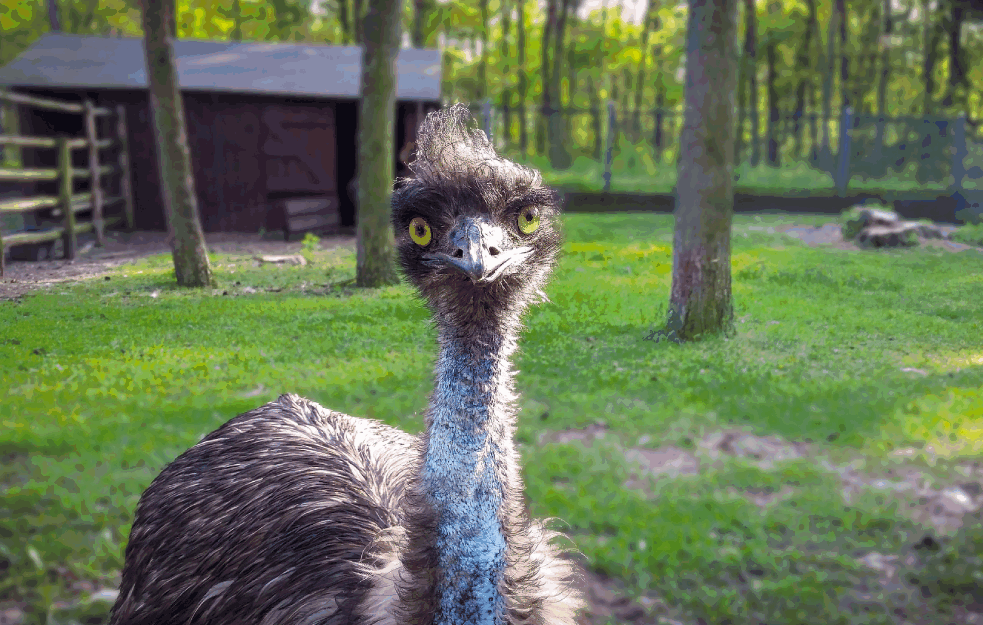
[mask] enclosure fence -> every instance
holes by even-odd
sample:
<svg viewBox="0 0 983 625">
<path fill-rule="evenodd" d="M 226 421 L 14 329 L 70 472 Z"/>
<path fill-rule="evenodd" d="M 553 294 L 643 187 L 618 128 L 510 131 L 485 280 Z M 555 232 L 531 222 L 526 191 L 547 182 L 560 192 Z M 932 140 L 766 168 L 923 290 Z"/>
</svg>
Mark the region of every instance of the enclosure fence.
<svg viewBox="0 0 983 625">
<path fill-rule="evenodd" d="M 98 246 L 105 244 L 105 228 L 121 223 L 131 230 L 134 224 L 134 210 L 130 180 L 125 111 L 121 104 L 113 108 L 97 107 L 89 100 L 79 103 L 38 98 L 0 90 L 0 101 L 24 107 L 84 116 L 85 138 L 53 137 L 35 137 L 0 133 L 0 148 L 55 150 L 56 166 L 52 168 L 10 166 L 11 158 L 0 169 L 0 182 L 33 183 L 34 191 L 26 196 L 0 200 L 0 218 L 11 215 L 33 214 L 35 227 L 26 227 L 16 232 L 5 232 L 0 226 L 0 277 L 4 272 L 6 251 L 14 246 L 52 244 L 61 238 L 66 259 L 74 259 L 77 254 L 77 236 L 94 230 Z M 98 138 L 97 118 L 115 117 L 114 138 Z M 73 151 L 87 150 L 87 168 L 73 167 Z M 54 182 L 57 190 L 53 195 L 37 194 L 37 183 Z M 100 152 L 114 148 L 116 156 L 114 163 L 101 164 Z M 76 193 L 74 182 L 88 180 L 88 191 Z M 104 189 L 104 183 L 116 178 L 114 192 L 111 196 Z M 115 209 L 107 216 L 107 209 Z"/>
<path fill-rule="evenodd" d="M 893 117 L 856 113 L 849 107 L 836 114 L 774 111 L 756 121 L 745 115 L 738 116 L 734 165 L 756 167 L 760 164 L 776 167 L 801 164 L 830 175 L 834 189 L 845 194 L 852 179 L 875 180 L 886 178 L 905 179 L 955 192 L 966 187 L 983 189 L 983 152 L 982 125 L 971 124 L 965 117 L 949 118 Z M 566 170 L 582 159 L 604 166 L 598 180 L 608 191 L 613 168 L 626 169 L 644 163 L 653 168 L 674 168 L 680 150 L 679 137 L 683 122 L 682 108 L 618 109 L 614 102 L 585 109 L 549 109 L 535 104 L 524 107 L 497 107 L 487 102 L 471 109 L 501 152 L 519 157 L 548 156 L 553 169 Z"/>
</svg>

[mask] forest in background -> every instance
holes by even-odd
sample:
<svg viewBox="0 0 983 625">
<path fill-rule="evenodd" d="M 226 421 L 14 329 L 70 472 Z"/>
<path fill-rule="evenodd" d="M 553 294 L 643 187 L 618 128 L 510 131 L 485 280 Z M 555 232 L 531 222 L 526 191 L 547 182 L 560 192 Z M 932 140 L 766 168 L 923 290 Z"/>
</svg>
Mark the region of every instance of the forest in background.
<svg viewBox="0 0 983 625">
<path fill-rule="evenodd" d="M 491 102 L 502 138 L 512 154 L 547 156 L 552 169 L 567 169 L 579 155 L 600 161 L 606 124 L 605 102 L 615 102 L 619 131 L 630 143 L 672 148 L 672 142 L 663 138 L 678 128 L 682 105 L 687 12 L 686 3 L 646 0 L 641 10 L 610 0 L 587 6 L 583 0 L 411 0 L 404 4 L 404 46 L 441 48 L 443 63 L 443 94 L 446 101 Z M 836 149 L 839 119 L 847 106 L 856 114 L 914 119 L 966 117 L 966 131 L 975 138 L 983 111 L 983 1 L 967 0 L 742 0 L 738 99 L 738 158 L 774 165 L 802 160 L 811 153 L 813 163 Z M 178 0 L 178 37 L 225 40 L 302 42 L 355 45 L 362 41 L 361 22 L 368 0 Z M 0 63 L 7 63 L 56 23 L 63 32 L 112 36 L 142 36 L 136 0 L 13 0 L 0 9 Z M 878 129 L 878 146 L 885 130 Z"/>
</svg>

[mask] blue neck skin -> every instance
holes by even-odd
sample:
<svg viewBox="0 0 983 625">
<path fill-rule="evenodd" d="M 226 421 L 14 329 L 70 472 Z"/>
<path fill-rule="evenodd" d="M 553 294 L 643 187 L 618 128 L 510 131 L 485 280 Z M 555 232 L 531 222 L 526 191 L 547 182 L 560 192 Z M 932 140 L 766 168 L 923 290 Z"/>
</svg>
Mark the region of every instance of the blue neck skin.
<svg viewBox="0 0 983 625">
<path fill-rule="evenodd" d="M 438 518 L 436 548 L 444 581 L 439 590 L 439 610 L 434 625 L 499 625 L 505 622 L 505 601 L 499 588 L 506 563 L 506 542 L 500 518 L 505 494 L 515 475 L 515 453 L 512 439 L 514 416 L 511 369 L 509 359 L 515 348 L 514 337 L 485 335 L 479 338 L 442 340 L 430 412 L 429 442 L 424 460 L 423 485 Z"/>
</svg>

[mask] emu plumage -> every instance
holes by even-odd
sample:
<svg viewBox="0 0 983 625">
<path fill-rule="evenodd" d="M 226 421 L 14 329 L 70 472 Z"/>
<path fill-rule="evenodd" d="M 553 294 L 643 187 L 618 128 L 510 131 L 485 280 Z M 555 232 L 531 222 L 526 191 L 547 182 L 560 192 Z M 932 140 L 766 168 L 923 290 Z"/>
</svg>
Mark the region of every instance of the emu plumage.
<svg viewBox="0 0 983 625">
<path fill-rule="evenodd" d="M 526 516 L 515 442 L 515 401 L 511 363 L 524 310 L 540 297 L 559 248 L 557 200 L 535 172 L 497 156 L 484 134 L 475 129 L 465 106 L 430 113 L 420 130 L 413 177 L 399 181 L 393 195 L 393 222 L 402 269 L 433 311 L 440 347 L 424 433 L 419 438 L 374 421 L 349 417 L 290 394 L 231 420 L 168 465 L 141 497 L 127 549 L 120 594 L 112 613 L 112 625 L 222 624 L 317 625 L 353 624 L 474 625 L 572 625 L 582 600 L 575 588 L 576 569 L 553 542 L 557 535 Z"/>
</svg>

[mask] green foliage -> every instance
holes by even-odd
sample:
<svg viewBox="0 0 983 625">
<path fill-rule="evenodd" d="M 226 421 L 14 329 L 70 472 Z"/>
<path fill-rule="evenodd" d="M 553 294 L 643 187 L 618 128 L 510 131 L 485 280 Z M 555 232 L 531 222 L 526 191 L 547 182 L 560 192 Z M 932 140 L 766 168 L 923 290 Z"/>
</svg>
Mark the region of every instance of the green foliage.
<svg viewBox="0 0 983 625">
<path fill-rule="evenodd" d="M 978 224 L 970 224 L 962 226 L 951 235 L 951 240 L 980 247 L 983 247 L 983 223 Z"/>
<path fill-rule="evenodd" d="M 308 262 L 313 262 L 320 243 L 320 237 L 311 232 L 306 232 L 302 242 L 302 254 Z"/>
</svg>

